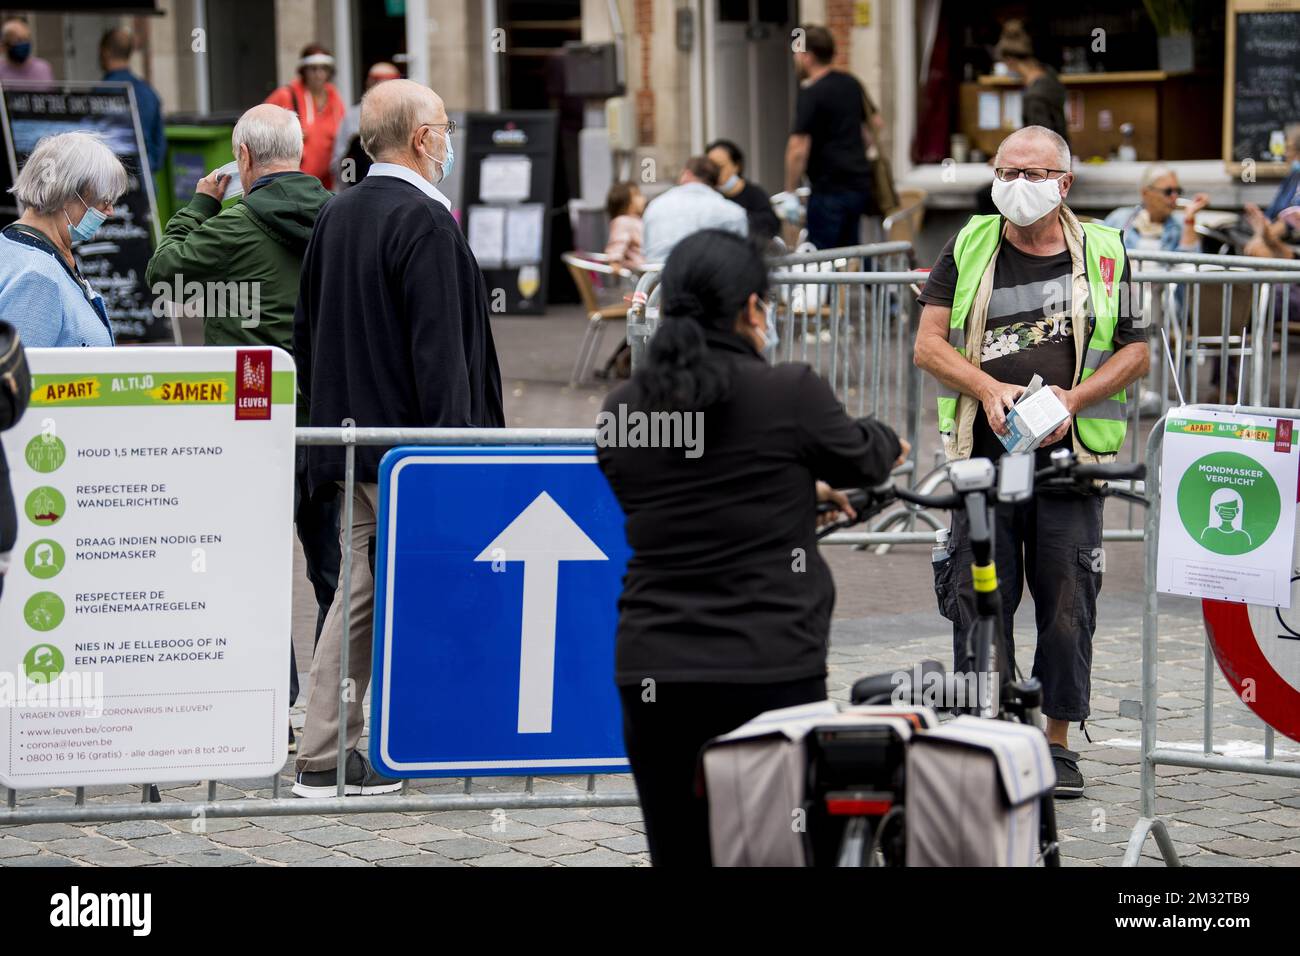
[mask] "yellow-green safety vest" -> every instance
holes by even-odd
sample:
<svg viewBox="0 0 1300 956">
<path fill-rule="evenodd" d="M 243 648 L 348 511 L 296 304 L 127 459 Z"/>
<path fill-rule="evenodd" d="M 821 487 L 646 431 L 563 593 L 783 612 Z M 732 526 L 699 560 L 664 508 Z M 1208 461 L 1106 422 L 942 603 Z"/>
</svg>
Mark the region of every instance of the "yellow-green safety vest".
<svg viewBox="0 0 1300 956">
<path fill-rule="evenodd" d="M 1097 223 L 1081 223 L 1084 235 L 1084 258 L 1094 323 L 1081 368 L 1078 372 L 1078 383 L 1086 380 L 1114 353 L 1114 336 L 1120 308 L 1120 279 L 1125 267 L 1125 251 L 1120 231 Z M 985 271 L 1001 240 L 1002 216 L 994 215 L 973 216 L 958 235 L 954 245 L 954 256 L 958 275 L 949 324 L 948 341 L 961 355 L 966 356 L 965 328 L 966 319 Z M 1127 395 L 1122 390 L 1080 411 L 1075 418 L 1078 437 L 1084 447 L 1096 454 L 1112 454 L 1124 445 L 1127 421 Z M 956 428 L 957 394 L 941 387 L 938 403 L 939 431 L 945 435 Z M 1109 282 L 1102 278 L 1107 271 Z"/>
</svg>

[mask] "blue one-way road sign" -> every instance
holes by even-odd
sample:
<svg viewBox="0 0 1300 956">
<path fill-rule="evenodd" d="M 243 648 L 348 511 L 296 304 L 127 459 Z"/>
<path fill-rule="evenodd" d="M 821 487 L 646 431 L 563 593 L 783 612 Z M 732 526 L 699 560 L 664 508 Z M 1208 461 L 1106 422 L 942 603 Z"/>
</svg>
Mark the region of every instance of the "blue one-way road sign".
<svg viewBox="0 0 1300 956">
<path fill-rule="evenodd" d="M 371 759 L 381 772 L 400 777 L 609 772 L 626 769 L 619 702 L 612 676 L 618 598 L 628 556 L 621 512 L 589 448 L 402 448 L 390 450 L 381 464 L 376 574 L 374 679 L 372 692 Z"/>
</svg>

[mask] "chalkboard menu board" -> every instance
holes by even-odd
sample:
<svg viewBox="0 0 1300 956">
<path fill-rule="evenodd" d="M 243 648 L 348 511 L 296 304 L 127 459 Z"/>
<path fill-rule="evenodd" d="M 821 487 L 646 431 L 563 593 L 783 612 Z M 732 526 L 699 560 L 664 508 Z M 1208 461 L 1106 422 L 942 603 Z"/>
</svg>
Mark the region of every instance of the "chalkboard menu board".
<svg viewBox="0 0 1300 956">
<path fill-rule="evenodd" d="M 1283 161 L 1284 131 L 1288 124 L 1300 122 L 1300 0 L 1231 0 L 1228 15 L 1224 133 L 1224 160 L 1235 175 L 1251 162 L 1260 175 L 1281 175 L 1287 170 Z"/>
<path fill-rule="evenodd" d="M 548 287 L 549 247 L 552 227 L 557 117 L 554 111 L 517 111 L 496 113 L 470 113 L 466 115 L 466 164 L 462 187 L 461 203 L 466 237 L 483 273 L 492 310 L 509 314 L 539 315 L 545 312 Z"/>
<path fill-rule="evenodd" d="M 122 162 L 128 173 L 128 190 L 115 204 L 114 214 L 89 243 L 79 244 L 73 251 L 81 272 L 103 298 L 118 343 L 175 343 L 171 318 L 155 314 L 155 301 L 144 276 L 154 245 L 158 220 L 152 181 L 147 165 L 133 88 L 127 82 L 67 83 L 44 85 L 0 83 L 0 109 L 11 176 L 15 176 L 42 137 L 75 130 L 99 133 Z"/>
</svg>

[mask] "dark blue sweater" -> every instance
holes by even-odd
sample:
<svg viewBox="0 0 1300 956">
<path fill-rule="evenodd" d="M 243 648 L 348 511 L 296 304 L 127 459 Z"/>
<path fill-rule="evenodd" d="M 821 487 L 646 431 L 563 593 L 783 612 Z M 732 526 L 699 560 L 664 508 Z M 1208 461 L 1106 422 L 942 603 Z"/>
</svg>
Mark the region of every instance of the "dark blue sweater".
<svg viewBox="0 0 1300 956">
<path fill-rule="evenodd" d="M 487 294 L 483 277 L 466 241 L 447 209 L 412 185 L 395 178 L 371 176 L 325 203 L 306 249 L 295 316 L 294 349 L 300 387 L 308 403 L 310 425 L 339 427 L 349 418 L 359 427 L 504 426 L 499 367 L 488 317 Z M 344 478 L 344 449 L 338 446 L 309 448 L 308 475 L 311 488 Z M 357 449 L 357 481 L 374 483 L 386 447 L 364 446 Z"/>
</svg>

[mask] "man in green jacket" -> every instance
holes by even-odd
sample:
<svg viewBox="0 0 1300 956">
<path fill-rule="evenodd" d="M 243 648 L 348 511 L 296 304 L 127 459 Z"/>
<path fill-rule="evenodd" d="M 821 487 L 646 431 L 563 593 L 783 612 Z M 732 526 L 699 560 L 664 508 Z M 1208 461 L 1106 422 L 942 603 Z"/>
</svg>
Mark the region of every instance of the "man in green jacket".
<svg viewBox="0 0 1300 956">
<path fill-rule="evenodd" d="M 331 195 L 316 178 L 299 171 L 304 138 L 297 115 L 280 107 L 263 103 L 244 113 L 231 133 L 243 199 L 223 210 L 221 201 L 233 177 L 215 170 L 198 182 L 193 200 L 170 219 L 145 275 L 160 306 L 169 302 L 173 310 L 202 314 L 205 346 L 276 347 L 292 352 L 293 322 L 303 257 L 320 209 Z M 318 604 L 317 637 L 336 590 L 340 563 L 338 497 L 309 496 L 305 483 L 304 457 L 299 449 L 295 501 L 295 523 Z M 298 693 L 297 669 L 291 646 L 290 704 Z M 305 407 L 299 397 L 298 424 L 306 424 Z"/>
<path fill-rule="evenodd" d="M 199 181 L 192 201 L 173 215 L 147 268 L 147 279 L 156 297 L 180 311 L 203 314 L 204 344 L 230 346 L 277 346 L 290 352 L 301 262 L 319 210 L 330 195 L 315 178 L 297 170 L 303 137 L 296 116 L 281 108 L 263 104 L 244 113 L 231 135 L 244 199 L 222 210 L 222 197 L 232 178 L 214 171 Z"/>
</svg>

